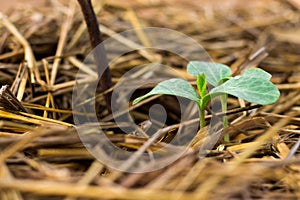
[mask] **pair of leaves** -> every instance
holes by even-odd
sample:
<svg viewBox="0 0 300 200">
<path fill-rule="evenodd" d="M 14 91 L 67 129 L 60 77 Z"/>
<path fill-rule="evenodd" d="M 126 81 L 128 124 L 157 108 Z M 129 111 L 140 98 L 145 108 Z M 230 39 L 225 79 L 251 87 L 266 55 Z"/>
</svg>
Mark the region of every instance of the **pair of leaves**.
<svg viewBox="0 0 300 200">
<path fill-rule="evenodd" d="M 216 63 L 193 61 L 187 65 L 187 72 L 192 75 L 197 76 L 197 85 L 200 96 L 197 94 L 192 85 L 181 79 L 175 78 L 161 82 L 147 94 L 136 99 L 132 102 L 135 104 L 148 97 L 153 95 L 162 94 L 178 96 L 186 98 L 195 101 L 199 104 L 203 104 L 204 107 L 213 97 L 225 94 L 229 94 L 243 99 L 249 102 L 264 105 L 274 103 L 279 97 L 280 93 L 276 86 L 270 82 L 271 75 L 263 70 L 262 69 L 254 68 L 246 70 L 244 74 L 240 76 L 232 77 L 230 68 L 228 66 Z M 206 81 L 214 87 L 209 94 L 206 94 Z"/>
</svg>

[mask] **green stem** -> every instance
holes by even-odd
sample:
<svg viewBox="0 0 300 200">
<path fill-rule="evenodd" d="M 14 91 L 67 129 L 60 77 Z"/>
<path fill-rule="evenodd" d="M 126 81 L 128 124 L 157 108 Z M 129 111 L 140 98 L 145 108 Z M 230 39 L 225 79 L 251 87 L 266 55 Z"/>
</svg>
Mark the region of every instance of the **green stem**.
<svg viewBox="0 0 300 200">
<path fill-rule="evenodd" d="M 222 110 L 223 113 L 227 111 L 227 94 L 225 94 L 221 96 L 221 100 Z M 223 124 L 224 128 L 228 127 L 228 119 L 226 115 L 224 115 L 223 118 Z"/>
<path fill-rule="evenodd" d="M 227 94 L 222 95 L 220 96 L 221 100 L 222 110 L 223 113 L 227 111 Z M 223 119 L 223 126 L 224 128 L 228 127 L 228 119 L 226 115 L 224 115 L 222 119 Z M 224 141 L 226 142 L 230 142 L 230 139 L 228 134 L 227 133 L 224 137 Z"/>
<path fill-rule="evenodd" d="M 205 110 L 203 107 L 202 109 L 200 105 L 199 107 L 199 111 L 200 119 L 200 128 L 206 127 L 205 126 Z"/>
</svg>

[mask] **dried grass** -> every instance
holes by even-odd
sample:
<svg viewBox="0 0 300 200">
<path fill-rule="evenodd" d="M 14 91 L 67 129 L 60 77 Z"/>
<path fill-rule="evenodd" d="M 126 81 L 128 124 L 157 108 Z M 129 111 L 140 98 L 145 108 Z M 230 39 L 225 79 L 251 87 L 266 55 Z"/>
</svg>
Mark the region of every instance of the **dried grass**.
<svg viewBox="0 0 300 200">
<path fill-rule="evenodd" d="M 244 102 L 229 98 L 229 118 L 231 125 L 222 131 L 222 135 L 229 134 L 232 142 L 225 144 L 221 139 L 205 158 L 200 159 L 197 152 L 205 140 L 206 129 L 200 130 L 191 143 L 187 152 L 173 164 L 157 171 L 140 174 L 125 173 L 113 170 L 98 162 L 83 146 L 73 123 L 71 105 L 72 89 L 75 83 L 76 73 L 79 67 L 85 74 L 82 78 L 82 83 L 91 81 L 97 75 L 92 67 L 82 64 L 81 60 L 90 50 L 87 40 L 87 35 L 80 15 L 75 15 L 80 9 L 74 3 L 64 4 L 58 1 L 51 1 L 51 7 L 42 13 L 36 9 L 27 9 L 11 11 L 8 16 L 0 15 L 0 85 L 11 85 L 9 93 L 7 86 L 0 91 L 0 199 L 63 199 L 67 200 L 78 199 L 300 199 L 300 168 L 299 145 L 300 107 L 299 80 L 300 75 L 299 46 L 300 15 L 298 1 L 270 1 L 265 4 L 255 4 L 248 8 L 241 6 L 223 10 L 216 6 L 198 5 L 193 1 L 186 3 L 179 1 L 127 2 L 119 3 L 114 1 L 95 4 L 95 9 L 102 24 L 102 30 L 105 37 L 132 27 L 154 26 L 170 28 L 187 34 L 198 41 L 209 53 L 214 60 L 231 66 L 236 75 L 250 67 L 260 67 L 273 74 L 272 80 L 281 91 L 281 97 L 276 104 L 254 109 Z M 154 138 L 147 139 L 121 133 L 104 107 L 103 95 L 114 89 L 111 89 L 94 97 L 98 104 L 101 127 L 106 131 L 109 139 L 118 146 L 128 149 L 154 151 L 164 146 L 169 138 L 161 136 L 167 134 L 171 137 L 173 130 L 181 126 L 175 111 L 168 113 L 176 123 L 166 127 Z M 152 51 L 136 51 L 113 62 L 111 66 L 114 84 L 129 69 L 144 63 L 161 62 L 172 66 L 192 83 L 196 82 L 184 72 L 184 64 L 176 56 Z M 148 38 L 141 32 L 137 32 L 141 45 L 124 37 L 115 38 L 130 47 L 149 46 Z M 153 97 L 147 101 L 129 108 L 141 122 L 146 118 L 141 108 L 151 100 L 168 97 Z M 91 139 L 97 128 L 97 124 L 88 124 L 81 128 L 91 133 Z M 124 164 L 128 167 L 138 160 L 139 150 Z M 149 84 L 145 90 L 154 86 Z M 75 113 L 88 115 L 93 113 Z M 94 99 L 87 99 L 83 104 Z"/>
</svg>

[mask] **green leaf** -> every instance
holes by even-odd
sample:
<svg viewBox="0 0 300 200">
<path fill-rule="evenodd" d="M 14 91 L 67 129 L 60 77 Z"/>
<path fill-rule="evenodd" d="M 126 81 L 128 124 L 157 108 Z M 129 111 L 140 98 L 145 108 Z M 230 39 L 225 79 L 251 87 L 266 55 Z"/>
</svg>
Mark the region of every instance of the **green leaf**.
<svg viewBox="0 0 300 200">
<path fill-rule="evenodd" d="M 267 80 L 270 80 L 272 76 L 272 75 L 265 71 L 259 68 L 249 68 L 251 69 L 247 69 L 242 75 L 244 77 L 248 77 L 259 78 Z"/>
<path fill-rule="evenodd" d="M 232 78 L 234 77 L 224 77 L 226 78 L 222 78 L 218 83 L 218 85 L 220 85 Z"/>
<path fill-rule="evenodd" d="M 206 85 L 207 87 L 206 79 L 206 75 L 204 74 L 199 74 L 196 81 L 197 86 L 199 93 L 202 98 L 206 95 Z"/>
<path fill-rule="evenodd" d="M 172 79 L 171 79 L 164 81 L 161 82 L 148 93 L 138 98 L 137 98 L 133 101 L 133 105 L 150 96 L 155 95 L 161 94 L 178 96 L 182 97 L 198 102 L 200 99 L 199 95 L 198 95 L 193 87 L 193 86 L 183 79 L 174 78 Z"/>
<path fill-rule="evenodd" d="M 216 87 L 221 79 L 225 78 L 226 77 L 231 76 L 231 71 L 229 67 L 225 65 L 217 63 L 207 62 L 196 61 L 192 61 L 188 63 L 187 68 L 187 72 L 192 75 L 197 76 L 200 74 L 204 73 L 205 74 L 207 78 L 207 82 Z"/>
<path fill-rule="evenodd" d="M 280 93 L 276 86 L 272 83 L 266 79 L 253 77 L 251 76 L 247 77 L 244 75 L 240 76 L 237 76 L 231 79 L 230 79 L 223 84 L 211 90 L 210 95 L 215 96 L 221 95 L 219 94 L 222 93 L 226 93 L 243 99 L 249 102 L 263 105 L 275 103 L 279 97 Z"/>
</svg>

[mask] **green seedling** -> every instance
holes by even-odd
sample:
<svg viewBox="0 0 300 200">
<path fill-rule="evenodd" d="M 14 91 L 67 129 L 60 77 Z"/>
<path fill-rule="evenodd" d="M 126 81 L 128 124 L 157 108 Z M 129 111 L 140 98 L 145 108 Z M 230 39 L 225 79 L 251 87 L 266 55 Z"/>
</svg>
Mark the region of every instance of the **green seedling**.
<svg viewBox="0 0 300 200">
<path fill-rule="evenodd" d="M 187 72 L 192 75 L 197 77 L 196 82 L 197 92 L 192 85 L 183 79 L 175 78 L 163 81 L 158 84 L 148 93 L 134 100 L 133 105 L 148 97 L 154 95 L 161 95 L 161 94 L 178 96 L 186 98 L 196 102 L 199 108 L 200 122 L 200 128 L 205 127 L 205 110 L 208 104 L 213 98 L 218 97 L 221 99 L 222 111 L 225 112 L 227 108 L 227 95 L 231 95 L 245 100 L 252 103 L 263 105 L 272 104 L 278 100 L 280 93 L 276 86 L 270 81 L 271 75 L 262 69 L 254 68 L 247 69 L 242 75 L 232 77 L 232 72 L 228 66 L 221 64 L 209 62 L 191 61 L 187 66 Z M 223 119 L 224 127 L 228 126 L 227 118 L 226 115 Z M 207 88 L 207 84 L 210 84 L 213 88 L 208 93 Z M 225 136 L 225 141 L 229 142 L 229 137 Z"/>
</svg>

